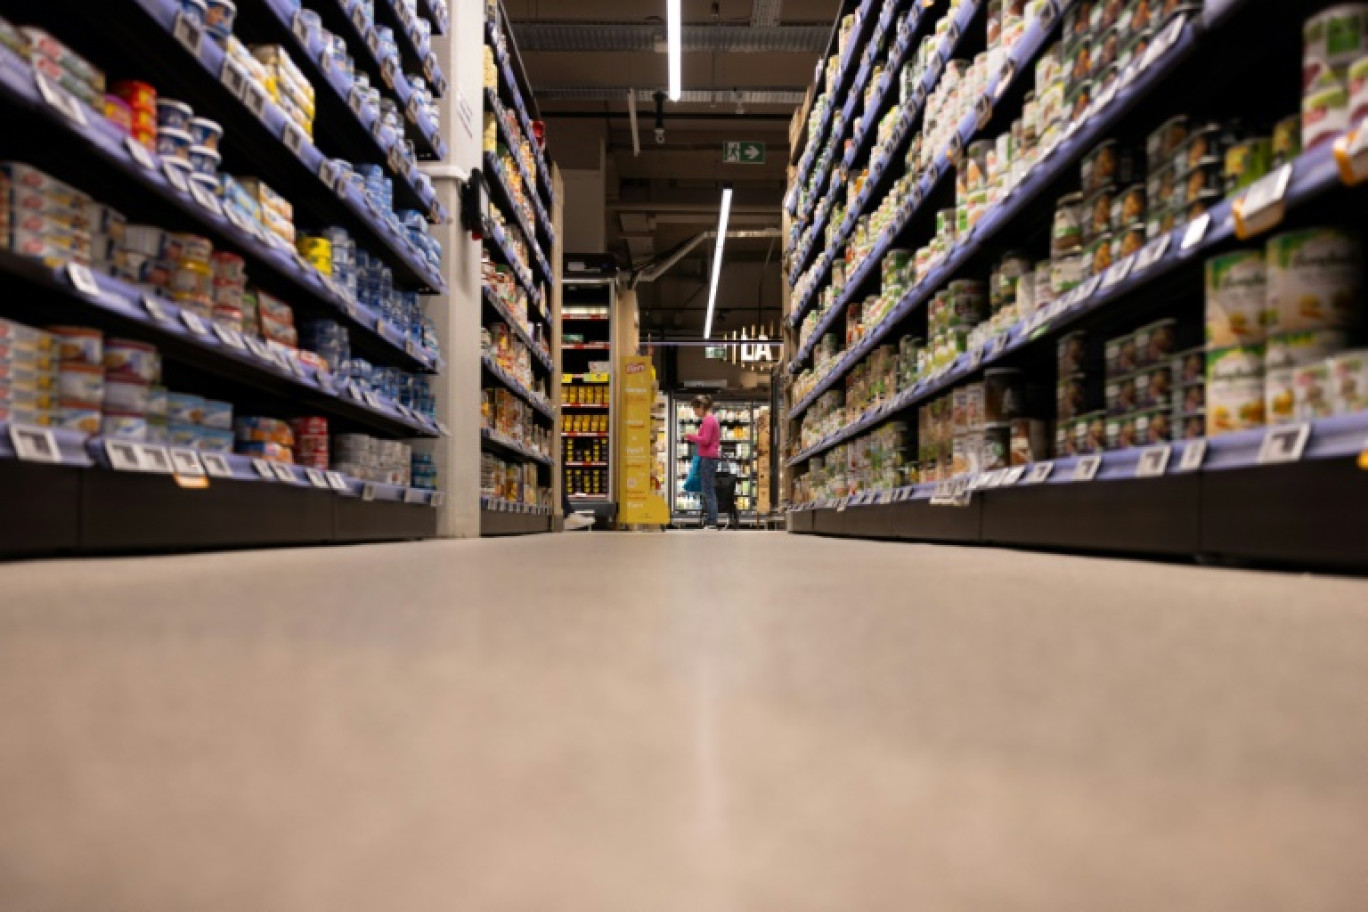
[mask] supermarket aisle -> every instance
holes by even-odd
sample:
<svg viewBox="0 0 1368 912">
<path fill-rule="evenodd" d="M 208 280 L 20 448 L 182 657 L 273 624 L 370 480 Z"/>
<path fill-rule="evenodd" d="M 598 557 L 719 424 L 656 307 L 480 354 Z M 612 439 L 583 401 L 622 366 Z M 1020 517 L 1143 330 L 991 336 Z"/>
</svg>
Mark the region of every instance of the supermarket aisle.
<svg viewBox="0 0 1368 912">
<path fill-rule="evenodd" d="M 605 535 L 0 567 L 0 908 L 177 910 L 557 912 L 878 912 L 986 910 L 1360 910 L 1368 813 L 1368 582 L 1243 573 L 1016 553 L 751 535 L 633 536 Z M 712 577 L 716 599 L 701 598 L 698 573 Z"/>
</svg>

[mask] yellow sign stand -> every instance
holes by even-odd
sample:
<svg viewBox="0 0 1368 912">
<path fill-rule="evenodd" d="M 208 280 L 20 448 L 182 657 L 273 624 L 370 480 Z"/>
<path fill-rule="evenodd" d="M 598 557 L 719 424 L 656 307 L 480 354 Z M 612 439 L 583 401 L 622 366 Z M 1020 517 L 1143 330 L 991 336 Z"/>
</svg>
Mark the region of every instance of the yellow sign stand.
<svg viewBox="0 0 1368 912">
<path fill-rule="evenodd" d="M 618 520 L 620 525 L 668 525 L 670 520 L 669 508 L 661 497 L 653 493 L 651 484 L 652 460 L 651 416 L 656 390 L 656 378 L 651 358 L 643 356 L 630 356 L 621 359 L 619 373 L 621 384 L 621 405 L 618 416 L 618 429 L 621 502 Z"/>
</svg>

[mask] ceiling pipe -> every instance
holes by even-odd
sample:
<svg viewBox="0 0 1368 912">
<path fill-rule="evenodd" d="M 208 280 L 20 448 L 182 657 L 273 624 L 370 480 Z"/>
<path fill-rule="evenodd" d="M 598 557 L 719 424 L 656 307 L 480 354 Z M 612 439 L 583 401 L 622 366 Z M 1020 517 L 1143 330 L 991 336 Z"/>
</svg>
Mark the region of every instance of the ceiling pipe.
<svg viewBox="0 0 1368 912">
<path fill-rule="evenodd" d="M 659 258 L 633 270 L 628 283 L 629 288 L 634 289 L 642 282 L 655 282 L 682 260 L 700 244 L 709 240 L 717 240 L 717 230 L 700 233 Z M 779 238 L 783 236 L 782 229 L 756 229 L 752 230 L 727 230 L 727 239 L 756 239 Z"/>
<path fill-rule="evenodd" d="M 522 53 L 548 52 L 659 53 L 661 27 L 638 22 L 577 20 L 522 22 L 513 25 L 514 39 Z M 830 24 L 804 24 L 762 27 L 711 23 L 706 25 L 684 25 L 679 36 L 682 53 L 774 53 L 819 54 L 826 50 L 831 28 Z"/>
<path fill-rule="evenodd" d="M 787 87 L 740 87 L 729 89 L 685 89 L 678 101 L 683 104 L 731 104 L 796 106 L 805 100 L 806 91 Z M 540 102 L 575 101 L 619 101 L 625 93 L 634 92 L 638 101 L 652 104 L 659 89 L 645 88 L 634 89 L 626 86 L 546 86 L 536 86 L 534 90 Z M 552 118 L 558 115 L 549 113 Z"/>
</svg>

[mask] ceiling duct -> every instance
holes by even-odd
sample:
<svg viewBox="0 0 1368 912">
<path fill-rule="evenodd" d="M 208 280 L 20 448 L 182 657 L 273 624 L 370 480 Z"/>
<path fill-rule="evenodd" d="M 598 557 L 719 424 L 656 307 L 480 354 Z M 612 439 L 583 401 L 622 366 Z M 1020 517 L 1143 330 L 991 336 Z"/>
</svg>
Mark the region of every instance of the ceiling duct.
<svg viewBox="0 0 1368 912">
<path fill-rule="evenodd" d="M 521 53 L 542 52 L 653 53 L 658 51 L 659 27 L 635 22 L 583 21 L 524 21 L 513 25 L 514 38 Z M 684 26 L 682 38 L 683 53 L 823 53 L 830 39 L 830 24 L 805 24 L 780 26 L 772 24 L 767 26 L 729 25 Z M 777 11 L 779 0 L 760 1 L 755 9 L 771 6 Z"/>
<path fill-rule="evenodd" d="M 760 28 L 773 27 L 779 24 L 781 14 L 782 0 L 754 0 L 751 21 L 751 28 Z"/>
<path fill-rule="evenodd" d="M 635 289 L 640 282 L 654 282 L 676 265 L 702 242 L 717 239 L 717 231 L 713 230 L 700 233 L 657 259 L 634 269 L 629 282 L 629 287 Z M 783 234 L 782 229 L 740 230 L 729 230 L 726 235 L 728 239 L 782 238 Z"/>
<path fill-rule="evenodd" d="M 749 105 L 797 106 L 804 101 L 806 92 L 790 88 L 774 87 L 754 87 L 711 90 L 684 90 L 679 101 L 684 104 L 731 105 L 740 102 Z M 591 86 L 577 87 L 555 86 L 535 86 L 534 92 L 539 102 L 560 102 L 621 101 L 631 89 L 625 86 Z M 635 89 L 638 102 L 653 104 L 652 97 L 656 89 Z"/>
</svg>

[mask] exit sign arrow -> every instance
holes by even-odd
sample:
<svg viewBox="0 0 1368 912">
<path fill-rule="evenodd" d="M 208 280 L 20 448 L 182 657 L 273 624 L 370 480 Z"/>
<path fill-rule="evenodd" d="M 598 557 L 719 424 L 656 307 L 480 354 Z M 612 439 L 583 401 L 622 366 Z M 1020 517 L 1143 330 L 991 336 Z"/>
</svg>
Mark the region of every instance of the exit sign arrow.
<svg viewBox="0 0 1368 912">
<path fill-rule="evenodd" d="M 766 146 L 764 142 L 742 141 L 726 141 L 724 145 L 724 163 L 731 164 L 764 164 L 766 160 Z"/>
</svg>

